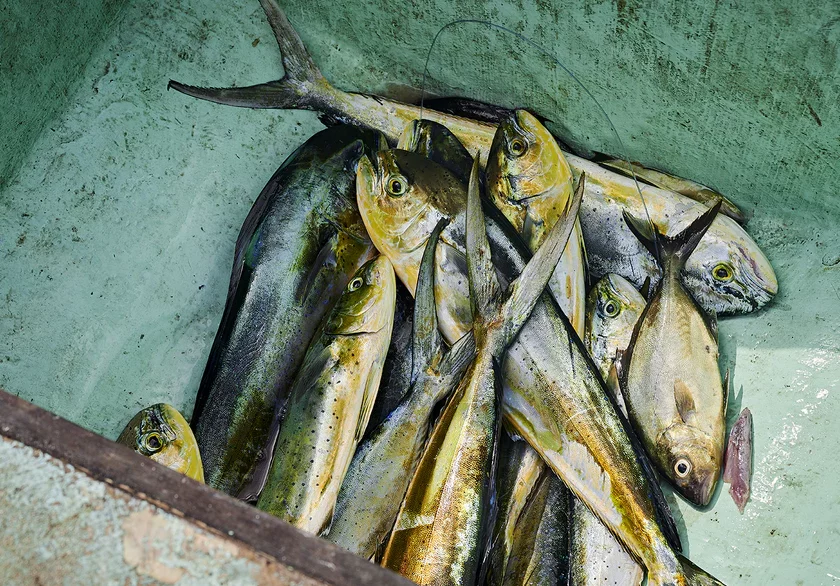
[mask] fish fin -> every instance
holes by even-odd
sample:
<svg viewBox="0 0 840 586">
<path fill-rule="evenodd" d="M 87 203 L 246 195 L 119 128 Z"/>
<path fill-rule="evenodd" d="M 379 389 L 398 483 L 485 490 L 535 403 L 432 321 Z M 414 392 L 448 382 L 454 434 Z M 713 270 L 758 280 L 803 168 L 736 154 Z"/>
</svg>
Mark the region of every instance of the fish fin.
<svg viewBox="0 0 840 586">
<path fill-rule="evenodd" d="M 681 232 L 673 237 L 662 237 L 660 241 L 666 252 L 672 253 L 677 260 L 680 266 L 684 264 L 708 229 L 720 210 L 721 204 L 719 200 L 715 205 L 699 216 L 686 228 Z"/>
<path fill-rule="evenodd" d="M 469 289 L 473 315 L 485 315 L 493 307 L 500 294 L 500 287 L 491 256 L 490 248 L 486 232 L 484 216 L 481 205 L 479 170 L 479 157 L 476 156 L 472 168 L 468 191 L 466 221 L 467 270 L 469 279 Z"/>
<path fill-rule="evenodd" d="M 435 254 L 440 233 L 449 223 L 448 219 L 443 218 L 437 224 L 427 241 L 420 266 L 415 296 L 412 349 L 412 381 L 431 364 L 435 357 L 441 354 L 441 342 L 437 321 L 434 286 Z"/>
<path fill-rule="evenodd" d="M 379 384 L 379 379 L 373 380 L 369 372 L 362 398 L 362 402 L 354 436 L 354 444 L 358 444 L 364 435 L 367 427 L 378 390 Z"/>
<path fill-rule="evenodd" d="M 723 384 L 723 401 L 722 412 L 725 418 L 727 411 L 729 403 L 730 395 L 730 370 L 731 369 L 727 368 L 724 375 Z"/>
<path fill-rule="evenodd" d="M 710 208 L 718 199 L 723 202 L 721 212 L 730 217 L 739 223 L 744 224 L 747 219 L 745 214 L 730 200 L 715 190 L 699 183 L 681 178 L 665 172 L 645 167 L 636 162 L 628 162 L 621 159 L 612 159 L 598 162 L 600 165 L 617 172 L 628 177 L 633 177 L 655 187 L 683 195 Z"/>
<path fill-rule="evenodd" d="M 505 302 L 502 309 L 502 318 L 506 324 L 505 346 L 510 343 L 530 316 L 532 310 L 554 272 L 577 220 L 585 186 L 586 178 L 585 173 L 581 173 L 576 190 L 567 207 L 549 232 L 548 236 L 523 269 L 519 276 L 510 284 Z"/>
<path fill-rule="evenodd" d="M 685 577 L 687 586 L 725 586 L 723 583 L 694 564 L 682 555 L 676 554 Z M 648 584 L 651 586 L 658 586 L 656 582 L 652 582 L 649 578 Z"/>
<path fill-rule="evenodd" d="M 337 264 L 337 259 L 335 253 L 338 235 L 336 231 L 327 240 L 318 253 L 307 275 L 298 284 L 295 291 L 295 298 L 299 303 L 307 298 L 315 283 L 325 266 L 332 264 L 333 266 Z"/>
<path fill-rule="evenodd" d="M 636 237 L 654 257 L 661 265 L 662 262 L 657 241 L 661 237 L 659 233 L 650 221 L 637 218 L 624 210 L 623 217 L 628 227 Z"/>
<path fill-rule="evenodd" d="M 454 387 L 459 382 L 475 355 L 476 351 L 475 340 L 472 331 L 468 332 L 457 341 L 444 356 L 440 363 L 439 370 L 441 374 L 441 387 L 446 388 Z"/>
<path fill-rule="evenodd" d="M 649 300 L 652 292 L 651 277 L 647 276 L 640 290 L 640 294 L 646 299 L 644 300 Z"/>
<path fill-rule="evenodd" d="M 396 148 L 400 150 L 404 150 L 412 152 L 417 152 L 420 154 L 424 154 L 418 152 L 419 144 L 419 133 L 422 121 L 418 119 L 415 119 L 408 123 L 398 139 Z"/>
<path fill-rule="evenodd" d="M 254 108 L 317 109 L 317 99 L 328 85 L 306 49 L 299 36 L 275 0 L 260 0 L 262 6 L 277 41 L 285 74 L 283 78 L 272 82 L 237 88 L 204 88 L 187 85 L 173 80 L 169 81 L 168 87 L 192 97 L 217 103 L 240 107 Z"/>
<path fill-rule="evenodd" d="M 696 414 L 696 405 L 691 390 L 684 381 L 677 379 L 674 383 L 674 397 L 677 410 L 683 422 L 688 423 L 691 418 Z"/>
</svg>

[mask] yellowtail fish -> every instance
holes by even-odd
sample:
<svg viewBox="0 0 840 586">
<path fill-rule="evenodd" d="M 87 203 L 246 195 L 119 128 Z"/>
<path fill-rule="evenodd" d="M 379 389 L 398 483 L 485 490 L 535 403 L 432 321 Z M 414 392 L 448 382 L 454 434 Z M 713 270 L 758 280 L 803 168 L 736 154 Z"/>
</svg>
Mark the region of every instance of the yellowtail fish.
<svg viewBox="0 0 840 586">
<path fill-rule="evenodd" d="M 568 543 L 571 511 L 568 491 L 560 480 L 544 463 L 538 454 L 524 441 L 514 441 L 507 433 L 503 433 L 500 444 L 497 480 L 498 506 L 489 556 L 485 583 L 489 586 L 521 584 L 565 584 L 568 570 Z"/>
<path fill-rule="evenodd" d="M 354 455 L 338 496 L 334 515 L 327 539 L 365 558 L 372 558 L 389 535 L 430 431 L 435 406 L 448 396 L 459 382 L 475 353 L 475 345 L 471 332 L 459 340 L 449 352 L 444 352 L 438 331 L 434 295 L 434 256 L 439 235 L 447 220 L 441 220 L 432 233 L 425 247 L 417 287 L 414 313 L 413 356 L 408 356 L 408 362 L 413 363 L 412 384 L 398 405 L 359 445 Z"/>
<path fill-rule="evenodd" d="M 487 179 L 490 198 L 520 233 L 532 251 L 539 247 L 565 207 L 573 192 L 572 172 L 565 157 L 553 136 L 533 115 L 523 110 L 517 110 L 501 123 L 496 132 L 487 163 Z M 572 235 L 549 285 L 555 298 L 578 334 L 583 336 L 585 320 L 585 274 L 584 259 L 585 253 L 580 223 L 577 219 Z"/>
<path fill-rule="evenodd" d="M 380 130 L 393 145 L 397 142 L 407 125 L 418 119 L 426 119 L 445 125 L 471 153 L 477 153 L 482 163 L 486 163 L 497 127 L 496 123 L 472 119 L 370 95 L 344 92 L 334 87 L 323 77 L 285 15 L 274 0 L 260 0 L 280 46 L 285 77 L 276 81 L 243 88 L 201 88 L 170 81 L 169 87 L 193 97 L 238 107 L 304 109 L 322 112 L 335 121 Z M 703 307 L 718 314 L 748 312 L 763 306 L 777 293 L 778 285 L 773 270 L 764 254 L 740 226 L 729 218 L 717 218 L 685 269 L 686 284 Z M 580 218 L 590 267 L 596 279 L 610 272 L 621 274 L 639 287 L 646 278 L 658 280 L 658 268 L 651 257 L 620 221 L 623 209 L 642 218 L 642 202 L 635 181 L 590 161 L 564 153 L 575 177 L 584 172 L 590 178 Z M 652 219 L 662 234 L 675 235 L 695 214 L 693 206 L 703 206 L 684 196 L 650 186 L 641 185 Z"/>
<path fill-rule="evenodd" d="M 706 316 L 681 283 L 680 272 L 720 208 L 720 202 L 671 239 L 651 230 L 647 222 L 625 215 L 627 223 L 645 246 L 660 259 L 664 275 L 638 322 L 619 373 L 622 391 L 630 419 L 660 471 L 670 479 L 681 495 L 699 506 L 708 505 L 721 471 L 725 436 L 725 396 L 718 365 L 719 354 L 714 318 Z"/>
<path fill-rule="evenodd" d="M 588 352 L 550 295 L 544 295 L 508 351 L 502 363 L 504 393 L 502 407 L 509 428 L 528 442 L 579 499 L 583 500 L 646 568 L 650 585 L 718 583 L 679 555 L 679 538 L 650 464 L 625 419 L 617 411 Z M 465 210 L 466 188 L 450 171 L 413 152 L 394 150 L 377 153 L 372 161 L 361 160 L 357 180 L 357 202 L 368 232 L 380 250 L 391 258 L 402 281 L 413 292 L 420 260 L 418 252 L 441 217 L 452 221 L 441 234 L 436 254 L 435 294 L 440 328 L 445 338 L 453 343 L 472 328 L 465 250 Z M 530 254 L 509 222 L 489 201 L 485 208 L 487 234 L 493 250 L 493 260 L 499 275 L 510 281 L 520 272 Z"/>
<path fill-rule="evenodd" d="M 387 257 L 379 256 L 363 265 L 351 279 L 323 325 L 322 333 L 310 345 L 292 388 L 272 460 L 267 482 L 257 504 L 259 508 L 289 522 L 299 528 L 318 534 L 328 528 L 341 484 L 357 444 L 364 432 L 377 391 L 392 331 L 396 287 L 393 269 Z"/>
<path fill-rule="evenodd" d="M 488 509 L 492 501 L 495 449 L 500 423 L 497 395 L 500 389 L 496 367 L 508 346 L 516 336 L 545 288 L 572 230 L 580 200 L 579 196 L 571 202 L 566 216 L 558 221 L 548 238 L 516 280 L 503 292 L 496 276 L 486 232 L 479 192 L 479 166 L 476 160 L 470 177 L 466 215 L 466 258 L 470 294 L 475 312 L 472 331 L 476 347 L 476 355 L 437 423 L 411 482 L 384 554 L 382 564 L 421 584 L 474 584 L 479 570 L 490 517 Z M 363 191 L 367 163 L 360 163 L 357 185 Z"/>
<path fill-rule="evenodd" d="M 262 489 L 277 431 L 275 414 L 281 412 L 305 353 L 320 324 L 358 268 L 376 253 L 366 233 L 355 205 L 355 165 L 364 152 L 375 152 L 383 140 L 378 133 L 344 126 L 324 130 L 311 137 L 283 163 L 257 198 L 241 229 L 237 242 L 226 304 L 197 395 L 192 422 L 203 458 L 209 486 L 246 500 L 254 500 Z"/>
<path fill-rule="evenodd" d="M 203 483 L 204 475 L 200 453 L 193 433 L 189 425 L 179 411 L 170 405 L 161 403 L 142 410 L 130 420 L 116 441 L 165 466 Z"/>
</svg>

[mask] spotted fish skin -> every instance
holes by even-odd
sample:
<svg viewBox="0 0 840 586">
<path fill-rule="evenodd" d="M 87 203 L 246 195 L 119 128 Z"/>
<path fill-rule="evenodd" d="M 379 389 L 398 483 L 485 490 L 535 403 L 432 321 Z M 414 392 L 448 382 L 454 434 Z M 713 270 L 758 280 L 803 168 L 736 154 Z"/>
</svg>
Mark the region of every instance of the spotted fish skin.
<svg viewBox="0 0 840 586">
<path fill-rule="evenodd" d="M 255 498 L 261 490 L 271 450 L 273 418 L 285 402 L 310 340 L 356 270 L 376 252 L 365 232 L 355 204 L 355 165 L 361 156 L 378 148 L 381 136 L 376 133 L 346 127 L 323 130 L 305 142 L 275 173 L 253 206 L 239 234 L 225 310 L 198 391 L 192 424 L 204 461 L 208 485 L 226 493 L 248 499 Z"/>
<path fill-rule="evenodd" d="M 204 483 L 204 473 L 199 449 L 192 431 L 181 413 L 171 405 L 160 403 L 142 410 L 130 420 L 116 441 L 161 464 L 200 482 Z"/>
<path fill-rule="evenodd" d="M 379 384 L 392 330 L 396 287 L 393 269 L 387 257 L 379 256 L 361 267 L 347 286 L 327 319 L 320 336 L 311 343 L 294 383 L 273 455 L 266 485 L 257 504 L 259 508 L 311 533 L 319 534 L 329 527 L 339 489 L 356 446 L 366 426 Z"/>
</svg>

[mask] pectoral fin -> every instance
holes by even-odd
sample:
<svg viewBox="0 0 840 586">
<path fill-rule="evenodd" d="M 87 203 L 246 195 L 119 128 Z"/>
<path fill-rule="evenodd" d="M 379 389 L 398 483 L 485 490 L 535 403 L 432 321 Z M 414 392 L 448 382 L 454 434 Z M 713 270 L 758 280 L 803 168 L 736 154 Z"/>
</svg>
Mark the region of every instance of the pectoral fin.
<svg viewBox="0 0 840 586">
<path fill-rule="evenodd" d="M 677 409 L 683 422 L 688 423 L 691 418 L 695 415 L 696 407 L 694 399 L 690 388 L 682 380 L 678 379 L 674 383 L 674 396 Z"/>
</svg>

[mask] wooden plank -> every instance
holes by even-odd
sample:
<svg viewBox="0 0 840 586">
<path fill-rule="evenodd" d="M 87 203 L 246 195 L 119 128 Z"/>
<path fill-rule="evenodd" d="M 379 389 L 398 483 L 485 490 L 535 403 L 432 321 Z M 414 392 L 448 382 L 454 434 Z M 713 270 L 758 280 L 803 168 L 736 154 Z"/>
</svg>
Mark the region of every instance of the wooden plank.
<svg viewBox="0 0 840 586">
<path fill-rule="evenodd" d="M 186 477 L 134 452 L 128 448 L 110 441 L 21 399 L 0 390 L 0 434 L 51 455 L 81 470 L 91 477 L 128 493 L 246 545 L 316 580 L 335 585 L 358 584 L 362 585 L 403 586 L 412 583 L 398 575 L 373 564 L 332 544 L 300 530 L 253 507 Z"/>
</svg>

